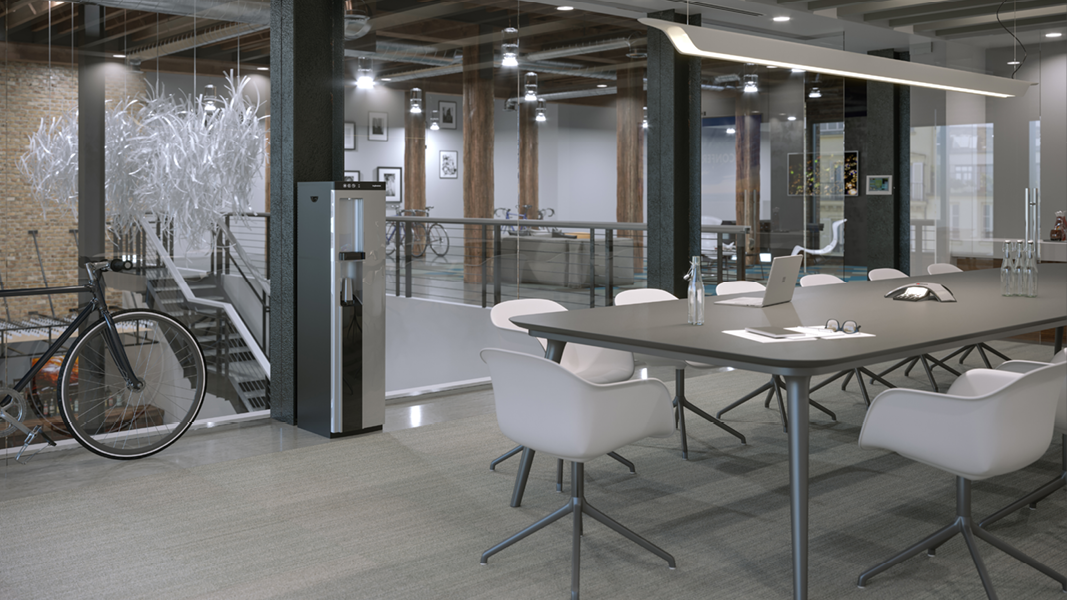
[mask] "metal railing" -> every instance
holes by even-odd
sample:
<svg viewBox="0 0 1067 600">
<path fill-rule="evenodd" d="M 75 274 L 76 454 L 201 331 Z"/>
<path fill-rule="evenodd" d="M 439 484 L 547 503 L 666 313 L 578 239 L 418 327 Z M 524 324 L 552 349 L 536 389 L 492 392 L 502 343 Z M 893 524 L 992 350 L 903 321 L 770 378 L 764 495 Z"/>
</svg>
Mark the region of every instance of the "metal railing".
<svg viewBox="0 0 1067 600">
<path fill-rule="evenodd" d="M 388 292 L 397 296 L 416 297 L 488 307 L 512 297 L 544 297 L 570 306 L 611 306 L 617 291 L 647 286 L 646 223 L 634 223 L 390 216 L 387 220 Z M 737 261 L 731 247 L 744 248 L 749 226 L 701 226 L 703 242 L 708 282 L 722 282 L 732 274 L 736 279 L 745 280 L 744 261 Z"/>
<path fill-rule="evenodd" d="M 211 271 L 221 283 L 223 276 L 239 276 L 256 300 L 254 314 L 247 314 L 250 308 L 237 305 L 238 311 L 244 319 L 255 319 L 260 321 L 260 334 L 256 339 L 257 346 L 269 357 L 268 324 L 270 301 L 270 283 L 263 273 L 270 262 L 254 259 L 246 250 L 244 245 L 227 225 L 220 225 L 216 233 L 214 251 L 211 255 Z M 269 240 L 269 235 L 259 240 Z M 246 235 L 245 241 L 250 241 Z"/>
</svg>

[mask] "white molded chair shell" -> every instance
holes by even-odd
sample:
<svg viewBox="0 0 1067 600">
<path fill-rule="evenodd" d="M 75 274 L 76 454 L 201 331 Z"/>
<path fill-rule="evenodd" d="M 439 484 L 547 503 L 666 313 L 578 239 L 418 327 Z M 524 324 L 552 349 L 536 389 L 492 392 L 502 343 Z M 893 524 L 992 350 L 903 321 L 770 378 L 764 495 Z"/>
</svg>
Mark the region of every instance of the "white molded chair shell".
<svg viewBox="0 0 1067 600">
<path fill-rule="evenodd" d="M 615 296 L 614 303 L 620 306 L 655 302 L 679 300 L 674 295 L 667 291 L 655 288 L 638 288 L 624 291 Z M 699 368 L 718 368 L 718 365 L 665 358 L 652 355 L 637 354 L 635 359 L 650 366 L 669 366 L 678 369 L 684 369 L 688 366 Z"/>
<path fill-rule="evenodd" d="M 526 354 L 499 349 L 488 348 L 481 351 L 482 360 L 488 365 L 492 381 L 498 422 L 502 432 L 517 443 L 533 450 L 575 462 L 585 462 L 647 437 L 665 437 L 674 433 L 672 401 L 666 386 L 657 379 L 638 380 L 609 384 L 591 383 L 549 360 Z"/>
<path fill-rule="evenodd" d="M 867 278 L 871 281 L 875 281 L 891 279 L 906 278 L 909 276 L 908 275 L 896 269 L 890 268 L 878 268 L 870 271 Z"/>
<path fill-rule="evenodd" d="M 1052 364 L 1058 364 L 1067 362 L 1067 348 L 1056 354 L 1051 363 L 1031 361 L 1015 360 L 1007 361 L 999 365 L 996 369 L 999 371 L 1005 371 L 1017 373 L 1027 373 L 1033 370 Z M 1064 382 L 1061 391 L 1060 401 L 1057 410 L 1055 422 L 1055 427 L 1058 433 L 1067 435 L 1067 382 Z"/>
<path fill-rule="evenodd" d="M 933 263 L 927 267 L 928 274 L 933 275 L 962 272 L 962 269 L 947 263 Z"/>
<path fill-rule="evenodd" d="M 760 283 L 752 281 L 731 281 L 720 283 L 716 285 L 715 293 L 718 296 L 765 291 L 765 287 Z"/>
<path fill-rule="evenodd" d="M 843 280 L 833 275 L 827 274 L 811 274 L 801 278 L 799 282 L 802 287 L 810 287 L 824 285 L 845 283 Z"/>
<path fill-rule="evenodd" d="M 795 246 L 790 255 L 796 255 L 802 252 L 815 255 L 824 255 L 833 251 L 838 244 L 841 237 L 840 233 L 843 226 L 847 219 L 843 219 L 838 221 L 833 222 L 831 227 L 832 233 L 832 238 L 830 243 L 826 246 L 818 250 L 805 248 L 799 245 Z"/>
<path fill-rule="evenodd" d="M 1054 417 L 1067 377 L 1067 362 L 1038 368 L 1025 374 L 985 369 L 971 369 L 957 379 L 945 394 L 897 388 L 885 391 L 874 400 L 869 408 L 860 434 L 859 445 L 864 448 L 884 449 L 970 480 L 980 480 L 1020 469 L 1039 459 L 1046 451 L 1052 439 Z"/>
<path fill-rule="evenodd" d="M 568 343 L 565 348 L 560 364 L 572 372 L 584 379 L 598 383 L 608 383 L 628 380 L 634 373 L 633 353 L 578 344 Z M 494 325 L 504 330 L 519 332 L 526 335 L 528 331 L 510 322 L 511 318 L 518 316 L 566 311 L 567 309 L 558 303 L 547 299 L 530 298 L 510 300 L 496 305 L 491 309 L 490 316 Z M 542 347 L 547 349 L 547 342 L 543 339 L 537 338 Z"/>
</svg>

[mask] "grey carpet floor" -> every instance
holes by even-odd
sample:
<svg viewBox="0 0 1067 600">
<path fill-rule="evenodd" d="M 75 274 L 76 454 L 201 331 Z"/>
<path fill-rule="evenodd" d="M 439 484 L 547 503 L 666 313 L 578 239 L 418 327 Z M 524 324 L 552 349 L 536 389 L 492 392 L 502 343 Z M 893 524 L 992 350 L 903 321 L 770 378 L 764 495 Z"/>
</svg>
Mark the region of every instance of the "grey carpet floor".
<svg viewBox="0 0 1067 600">
<path fill-rule="evenodd" d="M 495 473 L 487 470 L 489 460 L 514 444 L 501 435 L 491 414 L 428 426 L 117 481 L 105 481 L 0 503 L 0 599 L 13 600 L 40 598 L 483 598 L 488 599 L 567 598 L 570 580 L 570 524 L 562 520 L 479 565 L 480 552 L 563 504 L 566 498 L 554 491 L 554 460 L 537 459 L 522 508 L 507 507 L 517 462 L 508 460 Z M 588 520 L 582 546 L 582 594 L 585 599 L 704 598 L 757 599 L 790 597 L 791 581 L 786 438 L 774 412 L 755 400 L 729 414 L 735 426 L 749 436 L 748 446 L 693 415 L 689 420 L 691 461 L 681 460 L 677 438 L 645 440 L 620 451 L 638 465 L 635 476 L 610 459 L 597 459 L 587 467 L 587 498 L 594 505 L 676 556 L 677 571 L 594 521 Z M 854 384 L 844 393 L 836 385 L 814 396 L 839 414 L 835 424 L 813 409 L 811 441 L 811 598 L 879 599 L 984 598 L 981 584 L 961 539 L 946 543 L 935 558 L 917 557 L 875 578 L 864 591 L 854 585 L 859 572 L 949 522 L 954 514 L 953 477 L 897 456 L 856 447 L 865 407 Z M 1062 572 L 1067 572 L 1067 494 L 1060 491 L 1033 511 L 1023 510 L 992 527 L 992 532 Z M 975 514 L 985 515 L 1059 473 L 1058 440 L 1041 461 L 1020 472 L 974 484 Z M 987 565 L 1002 599 L 1064 598 L 1054 581 L 983 544 Z M 692 377 L 686 384 L 690 399 L 712 411 L 764 382 L 764 375 L 734 372 Z"/>
</svg>

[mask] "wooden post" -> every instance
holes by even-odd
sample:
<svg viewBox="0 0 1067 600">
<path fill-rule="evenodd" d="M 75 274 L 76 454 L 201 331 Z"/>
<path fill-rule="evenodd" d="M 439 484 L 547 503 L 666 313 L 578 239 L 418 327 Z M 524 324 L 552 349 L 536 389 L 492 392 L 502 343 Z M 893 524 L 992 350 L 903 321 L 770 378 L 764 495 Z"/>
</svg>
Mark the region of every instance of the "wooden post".
<svg viewBox="0 0 1067 600">
<path fill-rule="evenodd" d="M 405 209 L 424 210 L 426 206 L 426 175 L 425 171 L 426 159 L 426 143 L 425 112 L 414 114 L 409 111 L 412 94 L 409 90 L 405 95 L 404 113 L 405 117 L 405 140 L 403 182 L 403 200 Z M 424 252 L 425 236 L 417 232 L 426 230 L 413 223 L 413 230 L 417 230 L 412 240 L 413 245 L 412 250 L 415 256 L 420 256 Z"/>
<path fill-rule="evenodd" d="M 735 186 L 737 215 L 736 221 L 740 225 L 747 225 L 751 227 L 751 234 L 746 237 L 746 246 L 744 253 L 746 265 L 759 263 L 760 234 L 759 227 L 760 167 L 760 116 L 751 114 L 747 106 L 749 100 L 742 95 L 737 99 L 735 118 L 736 182 Z"/>
<path fill-rule="evenodd" d="M 519 115 L 519 210 L 526 219 L 537 219 L 539 208 L 539 193 L 538 189 L 539 177 L 538 152 L 538 124 L 535 120 L 536 112 L 536 102 L 519 101 Z"/>
<path fill-rule="evenodd" d="M 630 68 L 617 71 L 616 113 L 617 117 L 617 222 L 644 223 L 644 131 L 642 124 L 644 119 L 645 93 L 643 87 L 644 69 Z M 644 269 L 643 250 L 643 231 L 619 230 L 616 235 L 633 239 L 634 270 L 641 273 Z"/>
<path fill-rule="evenodd" d="M 480 44 L 463 48 L 463 193 L 465 218 L 489 218 L 493 217 L 494 197 L 494 172 L 493 163 L 494 141 L 494 125 L 493 116 L 494 106 L 492 70 L 493 50 L 491 44 Z M 482 244 L 480 226 L 465 226 L 464 241 L 465 250 L 464 267 L 464 281 L 470 283 L 481 283 L 481 264 L 489 258 L 483 254 L 483 247 L 487 248 L 486 253 L 491 256 L 493 252 L 492 244 Z"/>
</svg>

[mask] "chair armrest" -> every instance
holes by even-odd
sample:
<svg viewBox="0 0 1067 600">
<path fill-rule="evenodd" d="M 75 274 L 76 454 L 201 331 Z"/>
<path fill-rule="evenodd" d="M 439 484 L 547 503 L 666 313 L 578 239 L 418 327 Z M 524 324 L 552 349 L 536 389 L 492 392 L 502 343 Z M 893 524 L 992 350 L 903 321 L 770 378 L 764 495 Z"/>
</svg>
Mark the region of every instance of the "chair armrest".
<svg viewBox="0 0 1067 600">
<path fill-rule="evenodd" d="M 985 396 L 1007 385 L 1020 378 L 1026 372 L 1013 372 L 1005 370 L 996 370 L 976 368 L 967 371 L 957 378 L 946 392 L 948 396 L 968 397 Z M 1047 366 L 1043 364 L 1039 366 Z"/>
<path fill-rule="evenodd" d="M 1047 366 L 1049 363 L 1021 360 L 1012 360 L 1003 363 L 997 366 L 995 370 L 1023 374 L 1044 366 Z"/>
</svg>

